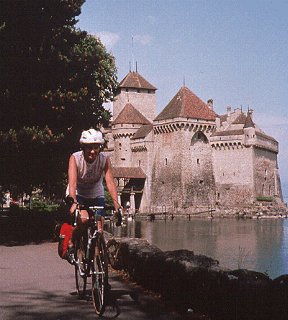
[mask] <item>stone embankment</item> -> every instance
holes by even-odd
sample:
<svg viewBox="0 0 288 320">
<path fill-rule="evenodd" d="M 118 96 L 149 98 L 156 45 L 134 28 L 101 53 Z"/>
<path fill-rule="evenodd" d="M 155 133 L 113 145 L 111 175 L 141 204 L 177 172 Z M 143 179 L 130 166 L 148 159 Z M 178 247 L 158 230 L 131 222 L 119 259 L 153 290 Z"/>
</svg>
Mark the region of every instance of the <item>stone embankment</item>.
<svg viewBox="0 0 288 320">
<path fill-rule="evenodd" d="M 234 208 L 222 207 L 224 208 L 219 207 L 214 211 L 213 215 L 216 216 L 226 217 L 235 216 L 241 218 L 261 219 L 266 218 L 288 218 L 288 209 L 286 205 L 273 203 L 269 204 L 264 204 L 260 203 L 258 204 L 252 205 L 248 207 L 232 207 Z"/>
<path fill-rule="evenodd" d="M 131 280 L 137 283 L 145 288 L 161 295 L 163 301 L 181 312 L 189 311 L 205 314 L 214 320 L 240 320 L 245 319 L 254 320 L 264 320 L 268 319 L 287 320 L 288 316 L 288 275 L 281 276 L 273 280 L 263 273 L 243 269 L 235 270 L 225 270 L 220 268 L 217 260 L 201 255 L 196 255 L 191 251 L 186 250 L 170 251 L 164 252 L 155 246 L 142 239 L 130 239 L 126 238 L 114 239 L 108 240 L 109 249 L 113 254 L 112 265 L 114 269 L 125 271 Z"/>
<path fill-rule="evenodd" d="M 227 218 L 233 217 L 242 218 L 252 219 L 275 218 L 288 218 L 288 209 L 286 204 L 282 202 L 278 201 L 267 202 L 265 201 L 258 201 L 253 204 L 242 206 L 232 206 L 234 207 L 216 205 L 215 207 L 211 206 L 197 206 L 186 208 L 182 208 L 175 212 L 168 210 L 164 212 L 161 211 L 148 214 L 148 217 L 152 218 L 165 219 L 177 217 L 182 217 L 190 219 L 193 217 L 207 217 L 212 218 L 216 217 Z M 143 215 L 147 218 L 147 213 Z M 139 216 L 139 213 L 136 215 Z"/>
</svg>

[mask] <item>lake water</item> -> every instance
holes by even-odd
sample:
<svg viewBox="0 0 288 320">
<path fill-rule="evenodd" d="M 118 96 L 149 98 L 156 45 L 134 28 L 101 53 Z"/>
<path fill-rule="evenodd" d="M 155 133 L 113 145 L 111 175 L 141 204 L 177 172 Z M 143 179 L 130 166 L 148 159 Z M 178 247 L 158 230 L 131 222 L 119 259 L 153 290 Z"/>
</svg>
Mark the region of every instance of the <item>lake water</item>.
<svg viewBox="0 0 288 320">
<path fill-rule="evenodd" d="M 288 274 L 288 219 L 241 219 L 227 218 L 223 219 L 219 218 L 211 219 L 202 218 L 184 219 L 176 218 L 173 220 L 137 221 L 129 221 L 123 227 L 114 229 L 115 236 L 125 236 L 139 238 L 144 238 L 164 251 L 183 249 L 194 251 L 194 254 L 202 254 L 213 258 L 219 261 L 220 266 L 231 269 L 243 268 L 267 273 L 273 279 L 283 274 Z"/>
</svg>

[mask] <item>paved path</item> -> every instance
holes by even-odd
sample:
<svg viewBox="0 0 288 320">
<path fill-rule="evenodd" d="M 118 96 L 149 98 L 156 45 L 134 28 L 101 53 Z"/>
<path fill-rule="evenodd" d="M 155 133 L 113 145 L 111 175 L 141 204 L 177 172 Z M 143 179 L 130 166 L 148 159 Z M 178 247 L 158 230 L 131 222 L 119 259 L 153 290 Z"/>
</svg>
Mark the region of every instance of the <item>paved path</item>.
<svg viewBox="0 0 288 320">
<path fill-rule="evenodd" d="M 74 268 L 65 261 L 59 258 L 57 252 L 57 243 L 45 243 L 37 245 L 9 246 L 0 246 L 0 320 L 82 320 L 97 319 L 91 301 L 89 301 L 89 297 L 85 300 L 79 300 L 75 291 Z M 133 320 L 152 319 L 162 320 L 186 319 L 186 317 L 167 312 L 163 308 L 159 300 L 143 293 L 139 288 L 123 281 L 117 273 L 112 272 L 110 275 L 110 283 L 112 287 L 112 293 L 117 299 L 120 314 L 117 315 L 117 319 Z M 117 309 L 109 307 L 105 319 L 115 317 Z M 132 299 L 131 295 L 134 299 L 137 295 L 139 300 Z M 196 319 L 190 315 L 188 319 Z"/>
</svg>

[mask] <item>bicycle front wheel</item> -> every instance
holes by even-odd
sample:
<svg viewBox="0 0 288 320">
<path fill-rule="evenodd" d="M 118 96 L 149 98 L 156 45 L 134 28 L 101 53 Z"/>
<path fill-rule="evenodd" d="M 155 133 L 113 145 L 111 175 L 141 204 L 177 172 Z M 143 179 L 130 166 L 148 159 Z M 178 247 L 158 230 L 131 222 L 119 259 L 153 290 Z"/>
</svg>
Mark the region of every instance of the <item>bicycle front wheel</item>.
<svg viewBox="0 0 288 320">
<path fill-rule="evenodd" d="M 85 258 L 85 242 L 82 236 L 80 239 L 75 241 L 75 272 L 76 288 L 79 298 L 83 298 L 86 292 L 87 275 L 86 271 Z"/>
<path fill-rule="evenodd" d="M 108 269 L 107 254 L 105 242 L 103 235 L 98 234 L 95 245 L 95 250 L 93 264 L 94 268 L 92 275 L 92 299 L 96 314 L 101 316 L 104 312 L 108 293 Z"/>
</svg>

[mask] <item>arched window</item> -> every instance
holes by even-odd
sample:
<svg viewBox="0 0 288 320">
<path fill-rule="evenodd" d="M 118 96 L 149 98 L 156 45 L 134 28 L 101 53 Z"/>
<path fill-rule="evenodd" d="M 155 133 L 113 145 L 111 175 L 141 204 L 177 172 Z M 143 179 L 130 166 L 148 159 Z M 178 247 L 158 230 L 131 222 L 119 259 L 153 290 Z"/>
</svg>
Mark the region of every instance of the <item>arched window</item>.
<svg viewBox="0 0 288 320">
<path fill-rule="evenodd" d="M 206 136 L 203 132 L 199 131 L 197 131 L 194 135 L 191 140 L 191 145 L 193 145 L 198 142 L 208 143 L 208 140 Z"/>
</svg>

